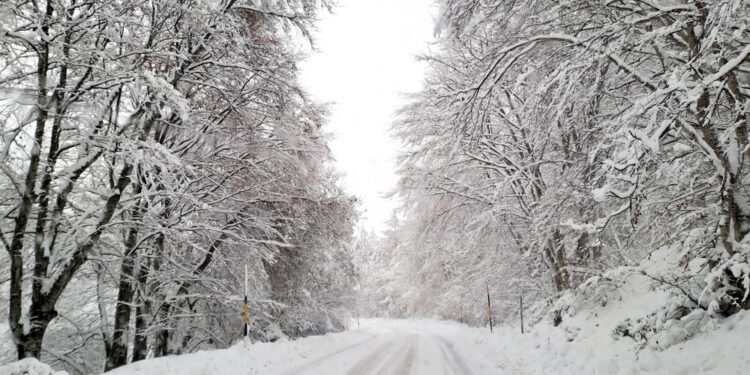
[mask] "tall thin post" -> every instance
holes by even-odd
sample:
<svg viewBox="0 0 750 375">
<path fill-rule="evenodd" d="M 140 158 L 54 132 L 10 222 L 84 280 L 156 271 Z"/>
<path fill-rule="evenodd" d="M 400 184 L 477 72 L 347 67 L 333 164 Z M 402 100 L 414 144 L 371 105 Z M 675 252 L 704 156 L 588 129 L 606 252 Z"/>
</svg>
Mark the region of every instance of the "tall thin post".
<svg viewBox="0 0 750 375">
<path fill-rule="evenodd" d="M 464 296 L 462 293 L 460 303 L 460 315 L 459 317 L 460 323 L 463 323 L 463 302 Z"/>
<path fill-rule="evenodd" d="M 520 311 L 521 329 L 521 333 L 524 334 L 524 330 L 523 315 L 523 299 L 522 295 L 519 295 L 520 299 Z"/>
<path fill-rule="evenodd" d="M 244 336 L 247 337 L 248 335 L 248 307 L 247 286 L 247 265 L 245 265 L 244 268 Z"/>
<path fill-rule="evenodd" d="M 490 294 L 488 282 L 486 285 L 487 294 L 488 306 L 488 314 L 489 318 L 490 332 L 493 333 L 492 311 L 491 308 Z"/>
</svg>

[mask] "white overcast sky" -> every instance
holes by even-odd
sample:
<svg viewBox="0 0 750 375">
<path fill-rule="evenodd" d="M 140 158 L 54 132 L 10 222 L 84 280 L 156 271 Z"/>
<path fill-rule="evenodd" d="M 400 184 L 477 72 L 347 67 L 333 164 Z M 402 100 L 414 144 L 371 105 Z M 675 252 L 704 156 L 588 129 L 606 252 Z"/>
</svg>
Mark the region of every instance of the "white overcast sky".
<svg viewBox="0 0 750 375">
<path fill-rule="evenodd" d="M 316 51 L 302 66 L 301 83 L 316 100 L 334 103 L 327 128 L 334 136 L 331 146 L 339 171 L 344 174 L 344 184 L 347 190 L 362 200 L 361 206 L 365 226 L 380 232 L 386 228 L 386 223 L 391 217 L 396 203 L 382 196 L 394 188 L 397 180 L 395 170 L 398 145 L 387 134 L 396 110 L 407 102 L 403 94 L 418 91 L 422 85 L 424 64 L 416 61 L 416 56 L 428 50 L 428 44 L 433 38 L 435 8 L 430 0 L 339 0 L 333 14 L 324 16 L 318 26 L 316 37 Z"/>
</svg>

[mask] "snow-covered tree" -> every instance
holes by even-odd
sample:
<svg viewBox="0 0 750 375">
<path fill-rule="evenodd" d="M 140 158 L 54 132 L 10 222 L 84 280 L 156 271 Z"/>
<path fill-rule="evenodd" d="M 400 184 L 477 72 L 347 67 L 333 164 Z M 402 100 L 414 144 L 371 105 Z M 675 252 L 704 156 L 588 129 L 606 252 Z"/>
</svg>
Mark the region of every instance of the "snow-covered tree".
<svg viewBox="0 0 750 375">
<path fill-rule="evenodd" d="M 406 197 L 405 211 L 411 244 L 398 255 L 410 261 L 411 270 L 436 282 L 416 284 L 419 293 L 445 295 L 457 304 L 461 294 L 448 288 L 456 285 L 447 275 L 458 270 L 457 280 L 496 283 L 499 290 L 510 287 L 517 293 L 532 293 L 537 300 L 577 286 L 583 280 L 617 266 L 638 264 L 657 248 L 673 245 L 685 264 L 703 264 L 698 274 L 677 267 L 654 279 L 684 295 L 688 306 L 726 315 L 748 307 L 747 194 L 744 190 L 748 142 L 747 121 L 750 43 L 749 6 L 746 1 L 499 1 L 441 0 L 440 51 L 423 58 L 431 65 L 424 88 L 404 110 L 394 132 L 408 146 L 402 162 L 400 193 Z M 480 265 L 476 271 L 464 266 Z"/>
<path fill-rule="evenodd" d="M 298 44 L 310 38 L 316 14 L 330 6 L 325 0 L 290 0 L 259 4 L 253 1 L 71 1 L 9 2 L 0 3 L 0 101 L 2 141 L 2 240 L 8 255 L 8 318 L 19 358 L 45 355 L 74 371 L 84 373 L 117 367 L 129 361 L 214 346 L 225 346 L 241 335 L 242 264 L 250 265 L 251 310 L 257 319 L 279 325 L 290 335 L 339 327 L 351 298 L 349 245 L 354 217 L 352 202 L 337 186 L 337 177 L 328 171 L 330 156 L 322 129 L 326 110 L 307 99 L 297 83 Z M 280 282 L 314 275 L 321 287 L 314 298 L 307 294 L 304 281 Z M 75 335 L 82 344 L 58 357 L 60 341 Z M 288 271 L 275 266 L 282 260 L 300 265 Z M 301 312 L 281 322 L 280 311 Z M 49 328 L 55 342 L 43 341 Z M 254 331 L 255 338 L 266 337 L 267 331 Z M 72 313 L 83 305 L 86 314 Z"/>
</svg>

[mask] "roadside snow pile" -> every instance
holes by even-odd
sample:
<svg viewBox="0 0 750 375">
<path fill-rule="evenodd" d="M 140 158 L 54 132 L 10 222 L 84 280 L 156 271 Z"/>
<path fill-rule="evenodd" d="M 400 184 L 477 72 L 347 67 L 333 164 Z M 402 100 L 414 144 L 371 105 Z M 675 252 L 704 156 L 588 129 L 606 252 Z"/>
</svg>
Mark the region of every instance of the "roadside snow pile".
<svg viewBox="0 0 750 375">
<path fill-rule="evenodd" d="M 33 358 L 27 358 L 0 367 L 0 375 L 68 375 L 67 372 L 59 371 L 60 372 L 55 371 L 49 366 Z"/>
<path fill-rule="evenodd" d="M 246 341 L 240 342 L 227 349 L 206 351 L 176 356 L 171 356 L 137 362 L 105 373 L 111 375 L 149 375 L 230 374 L 252 375 L 257 374 L 272 374 L 280 368 L 285 368 L 292 364 L 347 348 L 372 337 L 372 334 L 363 330 L 329 334 L 318 336 L 312 336 L 292 341 L 284 339 L 271 343 L 257 343 L 251 344 Z"/>
<path fill-rule="evenodd" d="M 612 334 L 620 317 L 638 313 L 654 300 L 652 293 L 643 293 L 640 300 L 629 306 L 626 298 L 608 304 L 597 311 L 582 311 L 555 327 L 552 322 L 540 321 L 521 335 L 518 327 L 503 326 L 490 333 L 487 327 L 468 327 L 458 323 L 426 319 L 418 320 L 363 320 L 361 329 L 288 341 L 255 344 L 239 343 L 232 348 L 142 361 L 113 371 L 108 375 L 139 375 L 158 374 L 171 375 L 212 374 L 290 374 L 289 369 L 312 360 L 330 358 L 391 329 L 397 332 L 410 332 L 437 338 L 476 375 L 573 375 L 698 374 L 745 375 L 750 367 L 750 353 L 744 345 L 746 335 L 750 330 L 750 312 L 743 312 L 718 322 L 713 331 L 696 334 L 691 340 L 675 344 L 663 350 L 647 346 L 639 349 L 631 339 Z"/>
<path fill-rule="evenodd" d="M 700 297 L 700 289 L 686 290 L 687 281 L 673 282 L 668 271 L 679 262 L 679 253 L 664 249 L 652 253 L 643 266 L 617 268 L 584 283 L 576 290 L 566 293 L 551 306 L 544 308 L 547 313 L 536 318 L 526 330 L 526 335 L 520 335 L 520 327 L 501 327 L 486 342 L 490 352 L 522 362 L 524 367 L 542 374 L 747 374 L 750 367 L 750 350 L 743 344 L 750 329 L 750 311 L 742 311 L 725 319 L 707 307 Z M 693 277 L 700 280 L 708 276 L 697 269 Z"/>
<path fill-rule="evenodd" d="M 491 356 L 495 356 L 499 365 L 511 359 L 529 373 L 544 374 L 715 374 L 746 374 L 750 366 L 750 352 L 744 344 L 747 334 L 750 330 L 750 312 L 744 311 L 717 323 L 714 330 L 694 335 L 691 339 L 674 344 L 665 349 L 654 346 L 642 346 L 629 337 L 621 337 L 615 334 L 618 325 L 616 316 L 625 316 L 629 310 L 633 317 L 638 316 L 635 308 L 643 305 L 652 297 L 646 292 L 642 298 L 612 302 L 600 310 L 582 312 L 573 317 L 569 317 L 556 327 L 548 320 L 526 329 L 527 334 L 521 335 L 518 327 L 499 327 L 491 337 L 484 332 L 485 338 L 476 341 Z"/>
<path fill-rule="evenodd" d="M 13 343 L 13 338 L 10 329 L 9 325 L 5 322 L 0 323 L 0 364 L 11 362 L 17 358 L 16 350 Z M 0 308 L 4 308 L 2 304 L 0 304 Z M 5 308 L 7 312 L 7 307 L 5 307 Z"/>
<path fill-rule="evenodd" d="M 521 335 L 519 327 L 498 326 L 491 335 L 487 327 L 475 328 L 451 322 L 437 322 L 429 320 L 410 321 L 408 326 L 414 329 L 433 332 L 449 343 L 452 349 L 474 368 L 476 374 L 549 375 L 634 375 L 641 374 L 658 375 L 691 374 L 746 375 L 750 366 L 750 353 L 745 345 L 747 332 L 750 332 L 750 312 L 742 312 L 724 320 L 713 331 L 700 334 L 689 340 L 672 346 L 665 350 L 659 350 L 649 347 L 638 350 L 634 347 L 632 340 L 616 339 L 612 334 L 614 318 L 597 313 L 584 314 L 571 320 L 569 324 L 556 327 L 547 322 L 541 322 Z M 613 312 L 624 307 L 619 303 L 614 303 Z"/>
</svg>

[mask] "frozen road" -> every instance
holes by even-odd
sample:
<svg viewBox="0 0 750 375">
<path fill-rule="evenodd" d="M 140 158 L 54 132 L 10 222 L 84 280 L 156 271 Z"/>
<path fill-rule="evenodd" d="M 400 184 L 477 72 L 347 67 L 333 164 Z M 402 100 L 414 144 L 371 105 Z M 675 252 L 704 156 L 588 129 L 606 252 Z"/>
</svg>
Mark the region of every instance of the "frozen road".
<svg viewBox="0 0 750 375">
<path fill-rule="evenodd" d="M 350 375 L 386 374 L 445 375 L 468 375 L 473 373 L 461 357 L 453 349 L 451 344 L 433 333 L 395 324 L 374 327 L 373 336 L 343 349 L 332 351 L 281 371 L 282 375 L 323 375 L 343 374 Z"/>
<path fill-rule="evenodd" d="M 607 321 L 588 316 L 591 332 L 588 337 L 581 334 L 572 342 L 565 332 L 555 327 L 539 328 L 523 335 L 513 327 L 499 326 L 492 335 L 486 327 L 470 327 L 456 323 L 426 319 L 404 320 L 372 319 L 362 321 L 360 327 L 354 321 L 349 330 L 293 340 L 283 339 L 267 343 L 240 341 L 227 349 L 201 351 L 189 354 L 140 361 L 114 370 L 106 375 L 323 375 L 413 374 L 422 375 L 457 374 L 488 375 L 592 375 L 607 374 L 630 375 L 662 375 L 685 374 L 746 375 L 750 361 L 745 347 L 720 345 L 728 333 L 734 342 L 741 342 L 750 328 L 750 319 L 738 317 L 733 325 L 722 328 L 721 335 L 708 336 L 716 354 L 705 356 L 705 341 L 676 346 L 665 351 L 641 350 L 637 359 L 629 341 L 608 339 L 610 333 L 592 330 Z M 612 308 L 622 309 L 615 303 Z"/>
<path fill-rule="evenodd" d="M 398 320 L 372 319 L 362 321 L 360 327 L 353 321 L 351 329 L 343 332 L 290 340 L 285 339 L 265 343 L 242 341 L 227 349 L 202 351 L 195 353 L 140 361 L 114 370 L 106 375 L 203 375 L 226 374 L 249 375 L 371 375 L 524 375 L 534 373 L 522 371 L 516 360 L 504 350 L 499 349 L 498 344 L 509 343 L 512 337 L 508 335 L 492 335 L 484 328 L 473 328 L 455 323 L 426 320 Z"/>
</svg>

